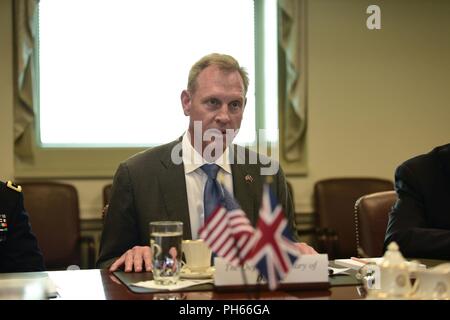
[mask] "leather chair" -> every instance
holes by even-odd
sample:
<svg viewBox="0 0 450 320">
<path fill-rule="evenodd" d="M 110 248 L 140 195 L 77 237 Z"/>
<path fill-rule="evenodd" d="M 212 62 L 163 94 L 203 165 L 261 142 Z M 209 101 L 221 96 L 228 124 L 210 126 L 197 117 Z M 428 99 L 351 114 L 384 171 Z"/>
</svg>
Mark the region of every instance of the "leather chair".
<svg viewBox="0 0 450 320">
<path fill-rule="evenodd" d="M 45 263 L 47 270 L 65 270 L 68 266 L 73 265 L 81 266 L 81 243 L 86 241 L 88 249 L 88 268 L 93 267 L 95 262 L 95 249 L 94 240 L 90 237 L 81 237 L 80 228 L 79 200 L 77 191 L 72 185 L 54 182 L 25 182 L 21 184 L 24 195 L 24 205 L 30 217 L 30 223 L 37 238 L 39 246 L 43 254 Z"/>
<path fill-rule="evenodd" d="M 375 178 L 334 178 L 317 181 L 314 187 L 314 200 L 316 216 L 316 226 L 317 248 L 319 252 L 328 253 L 329 259 L 346 258 L 357 255 L 356 244 L 356 236 L 354 218 L 354 205 L 357 199 L 364 195 L 381 191 L 393 190 L 393 182 L 388 180 Z"/>
<path fill-rule="evenodd" d="M 104 207 L 109 204 L 111 192 L 112 186 L 112 184 L 108 184 L 104 186 L 103 191 L 103 205 Z"/>
<path fill-rule="evenodd" d="M 108 184 L 104 186 L 103 191 L 103 203 L 102 216 L 103 221 L 108 211 L 108 210 L 110 198 L 111 194 L 112 184 Z"/>
<path fill-rule="evenodd" d="M 356 237 L 357 249 L 359 256 L 366 257 L 379 257 L 383 255 L 383 250 L 385 234 L 388 222 L 389 214 L 397 199 L 397 195 L 395 191 L 385 191 L 366 195 L 359 198 L 355 204 L 355 215 Z"/>
</svg>

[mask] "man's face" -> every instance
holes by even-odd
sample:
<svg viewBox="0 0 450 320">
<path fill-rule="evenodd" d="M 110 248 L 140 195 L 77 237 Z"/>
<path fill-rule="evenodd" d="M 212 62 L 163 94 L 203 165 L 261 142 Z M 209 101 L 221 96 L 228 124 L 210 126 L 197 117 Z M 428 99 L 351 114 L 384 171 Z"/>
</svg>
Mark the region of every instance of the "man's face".
<svg viewBox="0 0 450 320">
<path fill-rule="evenodd" d="M 199 73 L 197 79 L 195 92 L 189 92 L 185 90 L 181 93 L 181 99 L 185 116 L 190 116 L 189 131 L 192 139 L 201 139 L 202 151 L 212 141 L 203 141 L 203 134 L 210 129 L 217 129 L 221 133 L 223 144 L 223 149 L 226 149 L 226 129 L 236 130 L 240 128 L 241 123 L 246 100 L 244 93 L 244 86 L 243 81 L 238 71 L 229 72 L 220 70 L 217 66 L 209 66 Z M 200 121 L 202 125 L 201 135 L 200 137 L 198 131 L 194 136 L 194 122 Z M 191 139 L 191 143 L 195 146 L 195 142 Z"/>
</svg>

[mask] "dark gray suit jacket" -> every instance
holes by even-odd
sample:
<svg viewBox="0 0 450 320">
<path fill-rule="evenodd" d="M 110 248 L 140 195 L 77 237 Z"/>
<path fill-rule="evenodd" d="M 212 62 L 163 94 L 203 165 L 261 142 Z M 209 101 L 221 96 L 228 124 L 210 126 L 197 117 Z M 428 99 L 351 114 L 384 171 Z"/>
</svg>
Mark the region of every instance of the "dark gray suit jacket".
<svg viewBox="0 0 450 320">
<path fill-rule="evenodd" d="M 110 266 L 114 261 L 129 249 L 137 245 L 149 245 L 149 222 L 164 220 L 183 222 L 184 231 L 183 239 L 192 239 L 185 179 L 183 164 L 174 164 L 171 159 L 172 150 L 182 139 L 164 145 L 153 148 L 137 154 L 120 164 L 114 178 L 108 211 L 105 218 L 97 267 L 104 268 Z M 266 180 L 266 176 L 262 176 L 260 170 L 264 166 L 260 164 L 240 164 L 231 164 L 234 194 L 241 207 L 253 225 L 257 223 L 262 195 L 262 187 Z M 283 207 L 292 232 L 294 215 L 292 200 L 289 194 L 283 172 L 280 167 L 277 174 L 273 176 L 271 187 Z M 236 148 L 243 148 L 235 145 L 235 159 L 240 154 Z M 248 158 L 249 151 L 245 148 L 245 153 Z M 248 175 L 254 180 L 244 178 Z"/>
<path fill-rule="evenodd" d="M 450 144 L 437 147 L 427 154 L 421 155 L 408 160 L 397 168 L 395 176 L 395 186 L 399 198 L 390 214 L 385 241 L 385 247 L 392 241 L 396 241 L 404 256 L 412 258 L 450 259 Z"/>
</svg>

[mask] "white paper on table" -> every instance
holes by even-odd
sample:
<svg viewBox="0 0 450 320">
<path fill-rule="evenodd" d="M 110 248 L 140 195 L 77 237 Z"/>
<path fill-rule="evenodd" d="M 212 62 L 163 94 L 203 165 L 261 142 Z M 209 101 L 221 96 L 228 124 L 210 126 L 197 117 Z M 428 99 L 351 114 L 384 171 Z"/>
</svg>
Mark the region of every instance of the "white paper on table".
<svg viewBox="0 0 450 320">
<path fill-rule="evenodd" d="M 348 273 L 347 271 L 351 269 L 349 268 L 338 268 L 328 267 L 328 270 L 331 271 L 329 275 L 331 276 L 338 275 L 348 275 Z"/>
<path fill-rule="evenodd" d="M 181 280 L 179 281 L 175 284 L 169 285 L 165 285 L 157 284 L 154 280 L 137 282 L 130 285 L 140 287 L 151 289 L 163 290 L 172 291 L 190 287 L 202 284 L 211 283 L 213 283 L 213 279 L 208 279 L 204 280 Z"/>
<path fill-rule="evenodd" d="M 364 266 L 365 264 L 370 263 L 374 263 L 378 265 L 380 265 L 383 260 L 383 257 L 377 257 L 375 258 L 357 258 L 357 260 L 351 258 L 349 259 L 338 259 L 334 260 L 335 264 L 357 270 Z M 418 268 L 424 270 L 426 269 L 426 265 L 422 264 L 418 264 Z M 409 267 L 412 263 L 406 260 L 406 263 Z"/>
</svg>

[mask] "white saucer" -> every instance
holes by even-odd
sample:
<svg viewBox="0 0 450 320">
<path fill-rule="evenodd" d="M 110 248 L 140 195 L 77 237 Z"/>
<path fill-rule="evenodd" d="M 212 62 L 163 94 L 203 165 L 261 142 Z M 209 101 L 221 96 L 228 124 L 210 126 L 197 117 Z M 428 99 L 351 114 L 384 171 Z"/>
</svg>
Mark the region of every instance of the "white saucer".
<svg viewBox="0 0 450 320">
<path fill-rule="evenodd" d="M 190 279 L 208 279 L 213 277 L 215 270 L 215 268 L 213 267 L 209 267 L 206 271 L 200 272 L 196 272 L 192 271 L 188 268 L 187 267 L 183 267 L 180 272 L 180 276 L 181 278 Z"/>
</svg>

